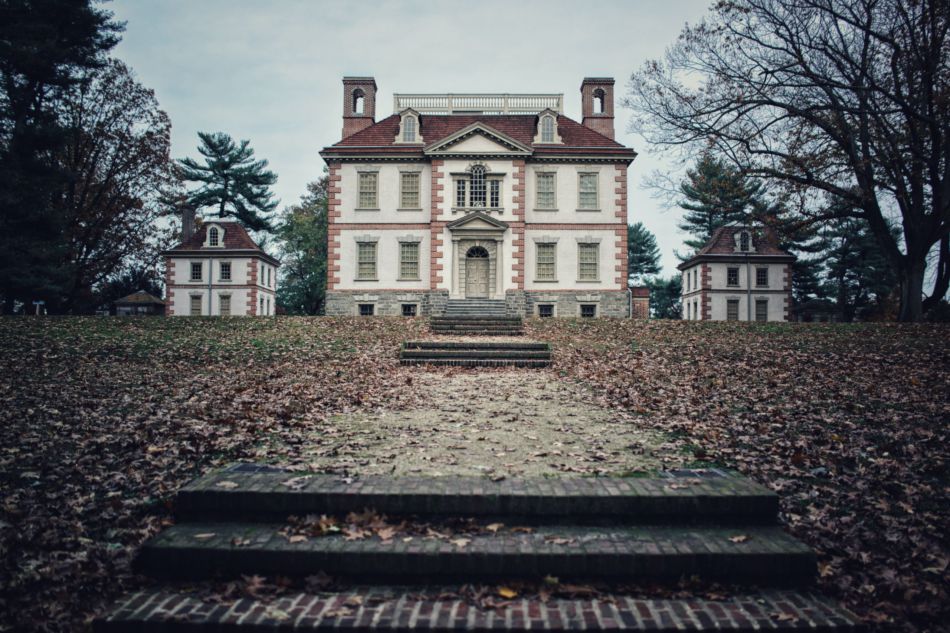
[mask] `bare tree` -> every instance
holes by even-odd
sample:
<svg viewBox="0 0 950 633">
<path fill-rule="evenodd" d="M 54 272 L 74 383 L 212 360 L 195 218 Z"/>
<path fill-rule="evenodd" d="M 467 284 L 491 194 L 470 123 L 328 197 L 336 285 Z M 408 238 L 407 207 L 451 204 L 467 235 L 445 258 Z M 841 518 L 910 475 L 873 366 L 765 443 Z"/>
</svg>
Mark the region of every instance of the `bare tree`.
<svg viewBox="0 0 950 633">
<path fill-rule="evenodd" d="M 626 104 L 635 111 L 632 129 L 667 149 L 709 147 L 751 175 L 763 177 L 783 187 L 789 199 L 800 200 L 799 210 L 813 220 L 828 217 L 828 209 L 848 209 L 848 213 L 865 218 L 902 284 L 900 320 L 914 320 L 946 294 L 950 280 L 950 52 L 947 35 L 950 27 L 950 5 L 944 0 L 723 0 L 714 5 L 711 15 L 696 27 L 686 27 L 662 60 L 650 61 L 632 76 Z M 934 292 L 925 301 L 923 290 L 928 253 L 938 249 Z M 887 218 L 899 219 L 904 243 L 894 237 Z"/>
</svg>

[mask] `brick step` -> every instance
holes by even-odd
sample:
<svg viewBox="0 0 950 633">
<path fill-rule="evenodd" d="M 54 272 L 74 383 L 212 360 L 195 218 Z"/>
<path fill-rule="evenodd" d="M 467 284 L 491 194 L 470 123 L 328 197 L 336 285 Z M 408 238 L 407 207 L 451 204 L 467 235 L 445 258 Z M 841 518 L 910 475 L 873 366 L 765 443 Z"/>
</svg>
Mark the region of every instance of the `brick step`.
<svg viewBox="0 0 950 633">
<path fill-rule="evenodd" d="M 777 527 L 703 528 L 658 526 L 536 526 L 528 533 L 506 529 L 443 538 L 397 535 L 388 542 L 374 536 L 352 541 L 342 534 L 314 537 L 296 543 L 279 533 L 285 524 L 247 523 L 185 523 L 170 527 L 144 544 L 136 561 L 137 569 L 154 577 L 184 579 L 235 577 L 242 574 L 306 576 L 321 570 L 332 576 L 424 582 L 437 579 L 471 582 L 504 578 L 539 578 L 551 575 L 562 579 L 635 580 L 640 583 L 671 582 L 695 576 L 705 581 L 754 584 L 760 586 L 799 586 L 815 581 L 816 557 L 812 550 Z"/>
<path fill-rule="evenodd" d="M 547 350 L 512 350 L 508 349 L 496 350 L 482 349 L 478 350 L 474 349 L 439 350 L 432 349 L 422 350 L 414 350 L 408 349 L 401 352 L 400 359 L 486 359 L 509 360 L 527 360 L 531 359 L 544 360 L 550 360 L 552 354 Z"/>
<path fill-rule="evenodd" d="M 710 471 L 676 471 L 674 478 L 607 478 L 507 479 L 495 482 L 483 477 L 389 477 L 375 474 L 348 480 L 329 474 L 308 475 L 250 464 L 236 464 L 195 479 L 178 492 L 175 505 L 177 521 L 237 520 L 282 521 L 288 516 L 314 514 L 343 515 L 369 507 L 384 515 L 435 518 L 455 516 L 488 518 L 509 523 L 666 523 L 678 525 L 719 524 L 723 525 L 776 524 L 778 508 L 778 495 L 747 478 Z"/>
<path fill-rule="evenodd" d="M 855 615 L 823 597 L 814 593 L 776 590 L 746 593 L 711 601 L 703 598 L 649 599 L 620 595 L 581 599 L 495 598 L 495 608 L 484 608 L 469 600 L 453 596 L 451 589 L 424 593 L 397 588 L 375 587 L 344 592 L 312 594 L 294 593 L 267 602 L 250 598 L 211 602 L 192 595 L 166 591 L 133 593 L 120 599 L 110 613 L 93 622 L 94 633 L 125 633 L 129 631 L 197 632 L 288 631 L 378 631 L 382 633 L 406 633 L 417 630 L 433 633 L 543 630 L 555 633 L 583 630 L 610 630 L 651 631 L 655 633 L 694 632 L 807 631 L 814 633 L 856 632 L 863 629 Z"/>
<path fill-rule="evenodd" d="M 516 342 L 499 341 L 485 342 L 476 342 L 430 341 L 408 341 L 403 344 L 403 349 L 501 349 L 524 350 L 551 350 L 549 343 L 531 342 L 524 342 L 520 341 Z"/>
<path fill-rule="evenodd" d="M 500 367 L 505 366 L 525 368 L 541 368 L 548 367 L 552 364 L 550 360 L 506 359 L 479 359 L 461 358 L 457 359 L 435 358 L 401 358 L 399 363 L 406 366 L 421 365 L 450 366 L 469 367 Z"/>
</svg>

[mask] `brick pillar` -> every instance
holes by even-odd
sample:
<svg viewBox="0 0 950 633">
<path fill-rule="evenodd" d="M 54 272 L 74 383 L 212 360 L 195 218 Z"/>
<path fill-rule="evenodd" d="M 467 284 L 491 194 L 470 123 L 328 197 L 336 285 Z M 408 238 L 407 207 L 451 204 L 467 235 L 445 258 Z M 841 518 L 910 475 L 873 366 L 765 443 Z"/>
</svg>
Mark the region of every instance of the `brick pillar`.
<svg viewBox="0 0 950 633">
<path fill-rule="evenodd" d="M 513 237 L 512 260 L 512 282 L 518 290 L 523 290 L 525 286 L 525 275 L 526 257 L 525 240 L 526 194 L 526 169 L 524 160 L 513 160 L 514 174 L 513 178 L 514 206 L 513 212 L 516 218 L 510 225 Z"/>
<path fill-rule="evenodd" d="M 443 243 L 443 233 L 446 222 L 442 218 L 441 212 L 444 199 L 444 175 L 441 169 L 444 164 L 444 160 L 432 160 L 431 165 L 431 199 L 430 268 L 430 289 L 435 290 L 444 280 L 442 273 L 444 267 L 443 258 L 444 254 L 442 249 Z"/>
<path fill-rule="evenodd" d="M 170 258 L 166 258 L 166 266 L 165 277 L 166 293 L 165 315 L 170 316 L 174 315 L 174 291 L 173 284 L 175 268 L 175 262 Z"/>
<path fill-rule="evenodd" d="M 784 321 L 786 322 L 790 321 L 790 312 L 792 301 L 792 270 L 790 264 L 785 264 L 783 268 L 783 289 L 785 293 L 783 297 L 783 313 Z"/>
<path fill-rule="evenodd" d="M 701 311 L 701 320 L 711 320 L 711 294 L 709 291 L 711 288 L 711 270 L 709 264 L 702 263 L 700 273 L 700 283 L 701 293 L 700 297 Z"/>
<path fill-rule="evenodd" d="M 615 216 L 618 222 L 622 223 L 622 227 L 616 230 L 617 237 L 616 256 L 617 261 L 615 268 L 618 274 L 615 280 L 621 290 L 627 290 L 628 281 L 628 245 L 627 240 L 628 236 L 627 213 L 627 164 L 616 165 L 616 171 L 614 179 L 615 186 L 614 190 L 615 196 Z"/>
<path fill-rule="evenodd" d="M 327 280 L 326 285 L 327 291 L 335 289 L 340 282 L 341 230 L 338 221 L 342 215 L 341 208 L 341 165 L 338 163 L 329 165 L 328 208 Z"/>
<path fill-rule="evenodd" d="M 256 259 L 252 259 L 249 263 L 248 275 L 249 293 L 247 304 L 247 315 L 256 317 L 257 313 L 258 287 L 257 289 L 258 279 L 258 263 Z"/>
</svg>

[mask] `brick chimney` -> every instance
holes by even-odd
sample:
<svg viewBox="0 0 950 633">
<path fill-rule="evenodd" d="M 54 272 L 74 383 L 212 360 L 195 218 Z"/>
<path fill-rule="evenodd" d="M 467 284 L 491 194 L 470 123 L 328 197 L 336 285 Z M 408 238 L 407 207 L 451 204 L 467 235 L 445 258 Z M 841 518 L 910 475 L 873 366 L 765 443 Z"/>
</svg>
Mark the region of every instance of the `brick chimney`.
<svg viewBox="0 0 950 633">
<path fill-rule="evenodd" d="M 588 77 L 583 79 L 580 90 L 582 97 L 582 124 L 587 127 L 611 139 L 615 139 L 614 124 L 614 109 L 613 88 L 615 83 L 613 78 L 593 77 Z"/>
<path fill-rule="evenodd" d="M 342 138 L 346 138 L 374 124 L 377 86 L 373 77 L 343 77 L 343 129 Z"/>
</svg>

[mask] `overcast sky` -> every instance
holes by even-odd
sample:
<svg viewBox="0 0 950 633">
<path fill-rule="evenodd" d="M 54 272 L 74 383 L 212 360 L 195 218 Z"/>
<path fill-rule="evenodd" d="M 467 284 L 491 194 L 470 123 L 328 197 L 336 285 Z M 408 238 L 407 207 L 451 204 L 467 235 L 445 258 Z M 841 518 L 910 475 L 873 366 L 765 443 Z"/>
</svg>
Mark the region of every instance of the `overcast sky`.
<svg viewBox="0 0 950 633">
<path fill-rule="evenodd" d="M 283 206 L 295 203 L 304 192 L 306 183 L 320 176 L 324 164 L 317 151 L 341 138 L 343 75 L 374 75 L 378 86 L 377 120 L 391 114 L 393 92 L 527 92 L 564 93 L 566 115 L 580 121 L 580 83 L 584 76 L 613 76 L 616 80 L 616 139 L 640 153 L 630 169 L 629 221 L 641 221 L 656 234 L 666 275 L 673 273 L 684 235 L 675 228 L 680 209 L 665 210 L 640 184 L 644 176 L 663 166 L 639 137 L 626 133 L 630 112 L 618 106 L 631 75 L 645 60 L 661 56 L 686 22 L 696 23 L 706 11 L 708 0 L 658 0 L 433 1 L 376 2 L 297 0 L 117 0 L 107 5 L 128 27 L 114 54 L 132 67 L 141 83 L 153 89 L 173 122 L 173 157 L 197 156 L 197 131 L 224 131 L 239 139 L 249 139 L 259 158 L 266 158 L 280 179 L 274 189 Z"/>
</svg>

